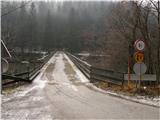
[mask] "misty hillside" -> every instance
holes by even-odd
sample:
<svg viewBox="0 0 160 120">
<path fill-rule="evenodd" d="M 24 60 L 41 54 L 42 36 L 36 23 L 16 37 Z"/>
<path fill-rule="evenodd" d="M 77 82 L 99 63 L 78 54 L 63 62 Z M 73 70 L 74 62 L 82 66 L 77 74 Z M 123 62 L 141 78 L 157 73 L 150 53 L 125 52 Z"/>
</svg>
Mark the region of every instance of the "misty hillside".
<svg viewBox="0 0 160 120">
<path fill-rule="evenodd" d="M 103 62 L 95 59 L 89 58 L 85 60 L 96 61 L 93 63 L 108 68 L 123 71 L 127 71 L 128 58 L 131 57 L 132 59 L 134 52 L 134 41 L 139 38 L 143 38 L 146 42 L 149 48 L 145 52 L 145 61 L 148 65 L 148 72 L 151 73 L 155 72 L 157 68 L 156 64 L 158 63 L 159 47 L 159 37 L 158 30 L 157 15 L 155 11 L 151 11 L 153 6 L 148 2 L 148 4 L 143 2 L 142 3 L 130 1 L 126 2 L 103 2 L 105 1 L 97 2 L 83 2 L 85 1 L 73 2 L 66 1 L 64 2 L 32 2 L 26 5 L 26 2 L 2 2 L 2 39 L 7 45 L 10 51 L 26 52 L 29 51 L 43 51 L 64 50 L 72 52 L 77 53 L 85 51 L 92 54 L 107 55 L 107 57 L 103 58 Z M 8 14 L 7 13 L 15 9 L 20 6 L 24 6 Z M 132 64 L 133 64 L 134 60 L 131 60 Z M 98 64 L 102 62 L 102 65 Z"/>
<path fill-rule="evenodd" d="M 60 49 L 64 48 L 73 51 L 78 51 L 83 50 L 88 48 L 88 46 L 84 47 L 85 44 L 89 44 L 84 39 L 85 35 L 88 34 L 96 40 L 103 34 L 105 33 L 106 29 L 105 22 L 105 18 L 110 12 L 108 8 L 111 3 L 107 2 L 63 2 L 63 5 L 61 2 L 55 3 L 57 2 L 36 2 L 28 5 L 20 10 L 18 10 L 11 14 L 3 17 L 2 22 L 2 27 L 3 31 L 2 36 L 3 34 L 4 38 L 7 31 L 11 35 L 13 40 L 6 40 L 6 42 L 13 42 L 9 44 L 11 48 L 15 47 L 19 47 L 25 49 L 44 49 L 49 50 Z M 12 2 L 14 3 L 7 2 L 2 3 L 2 14 L 15 7 L 20 6 L 24 4 L 23 2 Z"/>
</svg>

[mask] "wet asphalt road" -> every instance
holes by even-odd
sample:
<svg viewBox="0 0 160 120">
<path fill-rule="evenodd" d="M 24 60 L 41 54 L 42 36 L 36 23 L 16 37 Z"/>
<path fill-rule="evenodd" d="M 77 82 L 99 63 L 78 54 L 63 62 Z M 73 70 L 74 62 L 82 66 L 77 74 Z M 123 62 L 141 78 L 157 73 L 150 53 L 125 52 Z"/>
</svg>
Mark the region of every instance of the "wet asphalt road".
<svg viewBox="0 0 160 120">
<path fill-rule="evenodd" d="M 17 90 L 14 94 L 6 95 L 2 95 L 2 119 L 5 120 L 41 120 L 64 119 L 83 119 L 81 120 L 88 119 L 124 119 L 159 119 L 159 109 L 149 106 L 140 104 L 107 95 L 93 89 L 89 87 L 88 82 L 85 78 L 80 72 L 76 70 L 76 68 L 73 64 L 63 52 L 57 52 L 48 62 L 42 69 L 40 75 L 36 78 L 32 84 L 23 86 Z"/>
</svg>

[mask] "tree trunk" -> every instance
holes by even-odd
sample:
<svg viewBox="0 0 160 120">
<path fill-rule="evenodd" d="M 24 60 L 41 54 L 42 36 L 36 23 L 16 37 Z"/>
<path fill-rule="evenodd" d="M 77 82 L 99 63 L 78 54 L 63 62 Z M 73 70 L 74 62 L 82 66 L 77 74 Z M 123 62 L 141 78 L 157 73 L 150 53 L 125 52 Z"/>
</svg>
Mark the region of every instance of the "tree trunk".
<svg viewBox="0 0 160 120">
<path fill-rule="evenodd" d="M 157 51 L 157 82 L 159 85 L 160 81 L 160 1 L 158 0 L 158 38 Z"/>
</svg>

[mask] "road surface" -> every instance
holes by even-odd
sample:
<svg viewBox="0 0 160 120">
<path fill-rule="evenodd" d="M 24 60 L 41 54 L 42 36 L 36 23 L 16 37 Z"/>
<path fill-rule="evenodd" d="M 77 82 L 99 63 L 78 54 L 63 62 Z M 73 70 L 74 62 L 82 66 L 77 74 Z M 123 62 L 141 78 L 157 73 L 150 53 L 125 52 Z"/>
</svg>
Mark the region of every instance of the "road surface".
<svg viewBox="0 0 160 120">
<path fill-rule="evenodd" d="M 16 120 L 26 120 L 24 119 L 30 120 L 34 119 L 39 120 L 68 119 L 117 119 L 159 119 L 159 109 L 149 106 L 136 103 L 115 97 L 110 96 L 102 93 L 94 89 L 89 85 L 88 80 L 84 77 L 80 71 L 76 69 L 76 68 L 66 55 L 62 52 L 57 52 L 48 62 L 42 69 L 40 74 L 37 77 L 32 84 L 21 87 L 18 91 L 13 94 L 7 95 L 2 95 L 2 119 L 5 120 L 11 119 Z"/>
</svg>

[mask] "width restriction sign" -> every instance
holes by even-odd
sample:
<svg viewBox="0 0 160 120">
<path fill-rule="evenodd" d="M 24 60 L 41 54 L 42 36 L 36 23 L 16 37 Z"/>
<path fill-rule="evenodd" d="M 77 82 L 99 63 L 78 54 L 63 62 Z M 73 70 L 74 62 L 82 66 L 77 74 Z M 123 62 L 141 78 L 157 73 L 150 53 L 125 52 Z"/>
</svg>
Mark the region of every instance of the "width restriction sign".
<svg viewBox="0 0 160 120">
<path fill-rule="evenodd" d="M 145 42 L 142 40 L 140 39 L 135 41 L 135 45 L 134 45 L 136 50 L 140 51 L 144 51 L 144 50 L 146 46 Z"/>
</svg>

